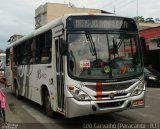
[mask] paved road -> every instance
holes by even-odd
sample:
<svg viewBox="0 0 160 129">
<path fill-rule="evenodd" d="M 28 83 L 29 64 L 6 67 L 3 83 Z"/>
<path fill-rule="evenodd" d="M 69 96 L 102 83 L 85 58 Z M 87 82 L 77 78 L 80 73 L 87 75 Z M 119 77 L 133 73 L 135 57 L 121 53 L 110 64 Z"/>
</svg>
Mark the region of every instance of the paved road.
<svg viewBox="0 0 160 129">
<path fill-rule="evenodd" d="M 146 100 L 146 104 L 145 108 L 139 109 L 129 110 L 121 112 L 102 115 L 96 115 L 81 117 L 70 119 L 64 118 L 61 116 L 59 116 L 55 119 L 47 117 L 40 106 L 39 105 L 28 100 L 24 98 L 20 100 L 17 100 L 13 94 L 11 93 L 9 89 L 5 89 L 5 92 L 7 96 L 8 105 L 9 105 L 6 113 L 7 117 L 7 120 L 12 128 L 13 125 L 14 127 L 18 126 L 18 129 L 36 129 L 34 128 L 41 129 L 54 129 L 54 128 L 58 129 L 69 128 L 69 129 L 74 128 L 103 128 L 102 125 L 104 125 L 106 129 L 107 128 L 114 128 L 118 125 L 118 123 L 121 128 L 123 127 L 122 123 L 139 123 L 138 127 L 139 126 L 143 128 L 145 126 L 140 124 L 143 123 L 149 123 L 146 125 L 155 129 L 158 129 L 158 124 L 160 121 L 160 88 L 147 88 Z M 18 125 L 14 124 L 18 122 Z M 114 123 L 111 126 L 110 123 Z"/>
</svg>

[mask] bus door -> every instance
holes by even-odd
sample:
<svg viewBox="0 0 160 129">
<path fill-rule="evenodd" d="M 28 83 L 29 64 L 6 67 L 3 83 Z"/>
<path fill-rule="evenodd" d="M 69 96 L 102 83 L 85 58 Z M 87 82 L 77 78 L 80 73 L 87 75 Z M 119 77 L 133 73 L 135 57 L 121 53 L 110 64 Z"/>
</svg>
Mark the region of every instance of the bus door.
<svg viewBox="0 0 160 129">
<path fill-rule="evenodd" d="M 13 73 L 12 73 L 12 65 L 14 65 L 12 64 L 12 53 L 10 52 L 10 49 L 8 49 L 6 50 L 6 84 L 7 86 L 13 86 L 12 84 L 13 84 Z M 12 88 L 14 88 L 12 87 Z M 12 89 L 12 90 L 14 90 Z"/>
<path fill-rule="evenodd" d="M 56 59 L 55 57 L 56 61 L 56 81 L 57 87 L 56 85 L 57 89 L 56 87 L 57 91 L 56 89 L 57 95 L 57 100 L 58 110 L 62 112 L 64 112 L 64 67 L 63 63 L 64 61 L 63 57 L 60 53 L 61 44 L 64 38 L 64 36 L 62 32 L 62 30 L 63 26 L 61 26 L 57 27 L 56 29 L 53 29 L 57 32 L 59 32 L 55 34 L 56 37 L 54 38 L 55 44 L 55 51 Z"/>
</svg>

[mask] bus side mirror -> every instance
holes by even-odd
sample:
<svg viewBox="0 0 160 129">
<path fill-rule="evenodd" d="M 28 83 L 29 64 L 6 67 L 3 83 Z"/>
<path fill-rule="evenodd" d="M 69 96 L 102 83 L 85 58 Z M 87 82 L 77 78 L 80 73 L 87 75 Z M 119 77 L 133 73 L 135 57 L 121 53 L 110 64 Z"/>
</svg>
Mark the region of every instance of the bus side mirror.
<svg viewBox="0 0 160 129">
<path fill-rule="evenodd" d="M 65 40 L 63 40 L 61 41 L 60 54 L 63 55 L 67 55 L 67 48 L 68 48 L 67 44 Z"/>
</svg>

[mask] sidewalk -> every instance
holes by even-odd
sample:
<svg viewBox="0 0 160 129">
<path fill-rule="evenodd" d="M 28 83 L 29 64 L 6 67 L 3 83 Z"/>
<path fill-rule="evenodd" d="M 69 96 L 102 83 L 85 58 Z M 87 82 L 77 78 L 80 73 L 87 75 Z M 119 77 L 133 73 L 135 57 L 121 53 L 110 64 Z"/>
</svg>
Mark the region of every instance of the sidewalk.
<svg viewBox="0 0 160 129">
<path fill-rule="evenodd" d="M 9 123 L 23 123 L 23 122 L 18 116 L 13 109 L 13 111 L 11 111 L 9 106 L 7 102 L 7 108 L 5 109 L 6 117 L 6 122 Z"/>
</svg>

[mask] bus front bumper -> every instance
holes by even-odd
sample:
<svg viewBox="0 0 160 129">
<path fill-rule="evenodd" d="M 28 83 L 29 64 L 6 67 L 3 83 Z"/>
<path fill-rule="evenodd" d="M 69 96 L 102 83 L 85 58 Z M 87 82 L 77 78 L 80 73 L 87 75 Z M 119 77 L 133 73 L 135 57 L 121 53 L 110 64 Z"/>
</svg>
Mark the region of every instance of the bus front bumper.
<svg viewBox="0 0 160 129">
<path fill-rule="evenodd" d="M 140 95 L 136 96 L 132 96 L 127 98 L 107 100 L 88 101 L 77 101 L 76 99 L 72 98 L 66 98 L 66 110 L 65 117 L 67 117 L 69 118 L 81 116 L 95 114 L 103 114 L 111 112 L 117 112 L 129 109 L 139 108 L 143 108 L 145 104 L 145 91 L 143 91 Z"/>
</svg>

